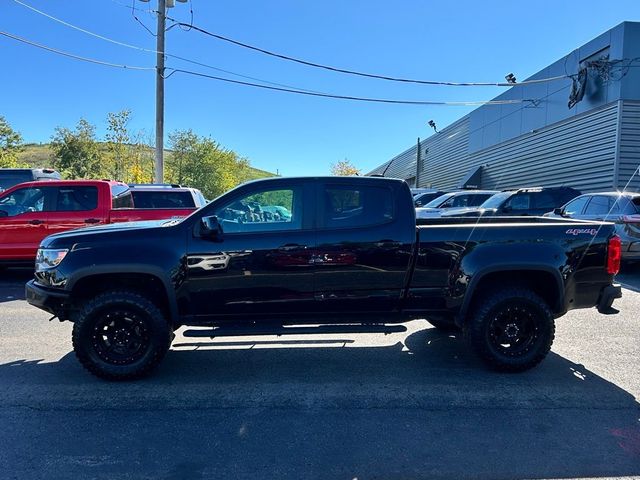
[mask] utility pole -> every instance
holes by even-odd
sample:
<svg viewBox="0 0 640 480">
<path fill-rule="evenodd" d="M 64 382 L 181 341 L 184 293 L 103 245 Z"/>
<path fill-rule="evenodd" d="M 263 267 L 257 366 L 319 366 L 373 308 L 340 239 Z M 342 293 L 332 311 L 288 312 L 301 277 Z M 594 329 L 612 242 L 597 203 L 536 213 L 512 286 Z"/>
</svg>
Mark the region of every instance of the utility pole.
<svg viewBox="0 0 640 480">
<path fill-rule="evenodd" d="M 155 129 L 156 133 L 155 146 L 155 169 L 154 182 L 159 183 L 164 183 L 164 82 L 165 58 L 166 9 L 175 7 L 175 0 L 158 0 L 157 18 L 156 53 L 157 57 L 156 70 L 156 116 Z M 188 0 L 176 0 L 182 3 L 184 3 Z M 149 2 L 149 0 L 139 0 L 143 2 Z"/>
<path fill-rule="evenodd" d="M 420 177 L 420 173 L 422 168 L 421 161 L 421 145 L 420 143 L 421 141 L 419 136 L 417 140 L 416 162 L 416 169 L 415 186 L 416 188 L 420 187 L 420 182 L 419 184 Z"/>
<path fill-rule="evenodd" d="M 157 52 L 156 77 L 156 132 L 155 155 L 155 183 L 164 183 L 164 100 L 165 40 L 166 16 L 166 0 L 158 0 L 157 31 L 157 44 L 156 48 Z"/>
</svg>

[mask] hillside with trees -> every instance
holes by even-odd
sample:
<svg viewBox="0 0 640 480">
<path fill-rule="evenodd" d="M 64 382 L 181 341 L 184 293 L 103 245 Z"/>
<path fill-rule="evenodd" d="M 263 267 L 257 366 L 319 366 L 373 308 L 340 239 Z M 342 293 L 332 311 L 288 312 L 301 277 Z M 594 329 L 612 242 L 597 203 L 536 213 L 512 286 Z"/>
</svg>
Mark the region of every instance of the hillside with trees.
<svg viewBox="0 0 640 480">
<path fill-rule="evenodd" d="M 132 131 L 128 125 L 132 114 L 128 109 L 108 114 L 106 121 L 106 133 L 103 139 L 96 136 L 96 126 L 81 117 L 74 127 L 56 126 L 50 143 L 43 144 L 23 143 L 21 134 L 13 130 L 4 117 L 0 116 L 0 167 L 55 168 L 67 179 L 95 178 L 107 178 L 120 180 L 129 183 L 151 183 L 154 176 L 154 157 L 153 140 L 143 131 Z M 200 136 L 191 130 L 174 130 L 169 135 L 169 147 L 165 152 L 165 181 L 199 188 L 207 198 L 213 198 L 241 183 L 254 179 L 274 176 L 274 174 L 251 167 L 249 160 L 222 146 L 209 137 Z"/>
</svg>

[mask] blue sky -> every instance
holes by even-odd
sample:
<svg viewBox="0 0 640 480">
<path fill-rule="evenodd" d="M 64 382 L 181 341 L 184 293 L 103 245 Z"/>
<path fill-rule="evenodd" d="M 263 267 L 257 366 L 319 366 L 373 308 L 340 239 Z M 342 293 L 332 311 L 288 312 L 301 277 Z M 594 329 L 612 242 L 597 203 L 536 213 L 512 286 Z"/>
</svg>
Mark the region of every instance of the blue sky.
<svg viewBox="0 0 640 480">
<path fill-rule="evenodd" d="M 484 2 L 460 0 L 456 2 L 363 0 L 308 2 L 288 0 L 258 1 L 192 0 L 195 24 L 220 34 L 274 51 L 338 67 L 400 77 L 451 81 L 500 82 L 511 71 L 521 80 L 624 20 L 640 21 L 639 0 L 601 2 L 589 1 Z M 366 172 L 412 145 L 417 137 L 426 138 L 432 133 L 426 122 L 432 119 L 442 128 L 470 111 L 474 107 L 384 105 L 316 98 L 266 91 L 177 74 L 166 80 L 166 131 L 191 128 L 248 158 L 253 166 L 286 175 L 328 174 L 330 164 L 346 158 Z M 107 113 L 127 108 L 134 112 L 130 128 L 152 134 L 155 115 L 155 72 L 120 70 L 69 59 L 0 37 L 3 66 L 0 83 L 3 89 L 0 111 L 27 142 L 47 142 L 57 125 L 73 127 L 81 116 L 95 124 L 103 136 Z M 234 72 L 302 88 L 345 95 L 414 100 L 457 101 L 489 100 L 505 89 L 497 87 L 452 87 L 413 85 L 353 77 L 293 64 L 226 44 L 193 31 L 183 31 L 176 27 L 168 32 L 165 51 Z M 9 0 L 0 0 L 0 29 L 61 50 L 114 63 L 154 67 L 156 55 L 114 45 L 55 23 Z M 155 50 L 155 39 L 131 16 L 130 0 L 21 0 L 26 3 L 73 24 L 114 39 Z M 167 67 L 184 68 L 224 76 L 218 72 L 168 58 Z M 189 21 L 189 4 L 178 4 L 168 15 Z M 142 22 L 154 30 L 156 21 L 149 13 L 136 12 Z M 156 4 L 136 1 L 136 6 L 145 9 Z"/>
</svg>

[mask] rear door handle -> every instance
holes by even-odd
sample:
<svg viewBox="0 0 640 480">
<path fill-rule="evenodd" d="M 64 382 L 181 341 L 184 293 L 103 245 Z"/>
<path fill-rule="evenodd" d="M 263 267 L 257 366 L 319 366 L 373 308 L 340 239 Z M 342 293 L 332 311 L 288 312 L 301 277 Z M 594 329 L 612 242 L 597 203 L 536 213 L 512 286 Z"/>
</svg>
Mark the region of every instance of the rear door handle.
<svg viewBox="0 0 640 480">
<path fill-rule="evenodd" d="M 44 223 L 44 221 L 35 219 L 34 220 L 30 220 L 28 223 L 32 225 L 40 225 Z"/>
<path fill-rule="evenodd" d="M 101 221 L 98 219 L 94 218 L 84 219 L 84 223 L 91 224 L 99 223 Z"/>
</svg>

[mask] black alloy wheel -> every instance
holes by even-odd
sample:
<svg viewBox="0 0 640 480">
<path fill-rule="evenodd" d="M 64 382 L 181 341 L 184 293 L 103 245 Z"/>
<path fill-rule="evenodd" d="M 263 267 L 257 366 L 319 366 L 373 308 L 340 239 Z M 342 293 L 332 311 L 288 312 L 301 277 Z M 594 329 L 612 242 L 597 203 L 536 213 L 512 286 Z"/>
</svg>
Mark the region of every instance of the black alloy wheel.
<svg viewBox="0 0 640 480">
<path fill-rule="evenodd" d="M 73 347 L 79 361 L 88 371 L 97 376 L 109 380 L 128 380 L 143 377 L 152 371 L 160 362 L 169 349 L 174 335 L 170 325 L 160 309 L 149 299 L 138 293 L 126 291 L 110 291 L 98 295 L 83 304 L 78 315 L 74 320 L 73 335 Z"/>
<path fill-rule="evenodd" d="M 492 369 L 507 372 L 520 372 L 532 368 L 541 362 L 549 352 L 555 336 L 555 327 L 553 313 L 544 299 L 525 287 L 513 287 L 489 292 L 477 303 L 465 325 L 465 330 L 472 347 L 481 359 Z"/>
<path fill-rule="evenodd" d="M 519 304 L 513 301 L 512 306 L 499 310 L 489 320 L 489 324 L 487 330 L 488 340 L 491 346 L 498 352 L 503 355 L 510 357 L 516 357 L 524 355 L 534 346 L 539 335 L 539 330 L 534 317 L 535 313 L 525 304 Z"/>
<path fill-rule="evenodd" d="M 123 310 L 103 313 L 96 321 L 93 330 L 93 347 L 97 355 L 105 362 L 114 365 L 125 365 L 130 364 L 140 359 L 150 347 L 150 340 L 149 329 L 143 316 L 132 310 Z"/>
</svg>

